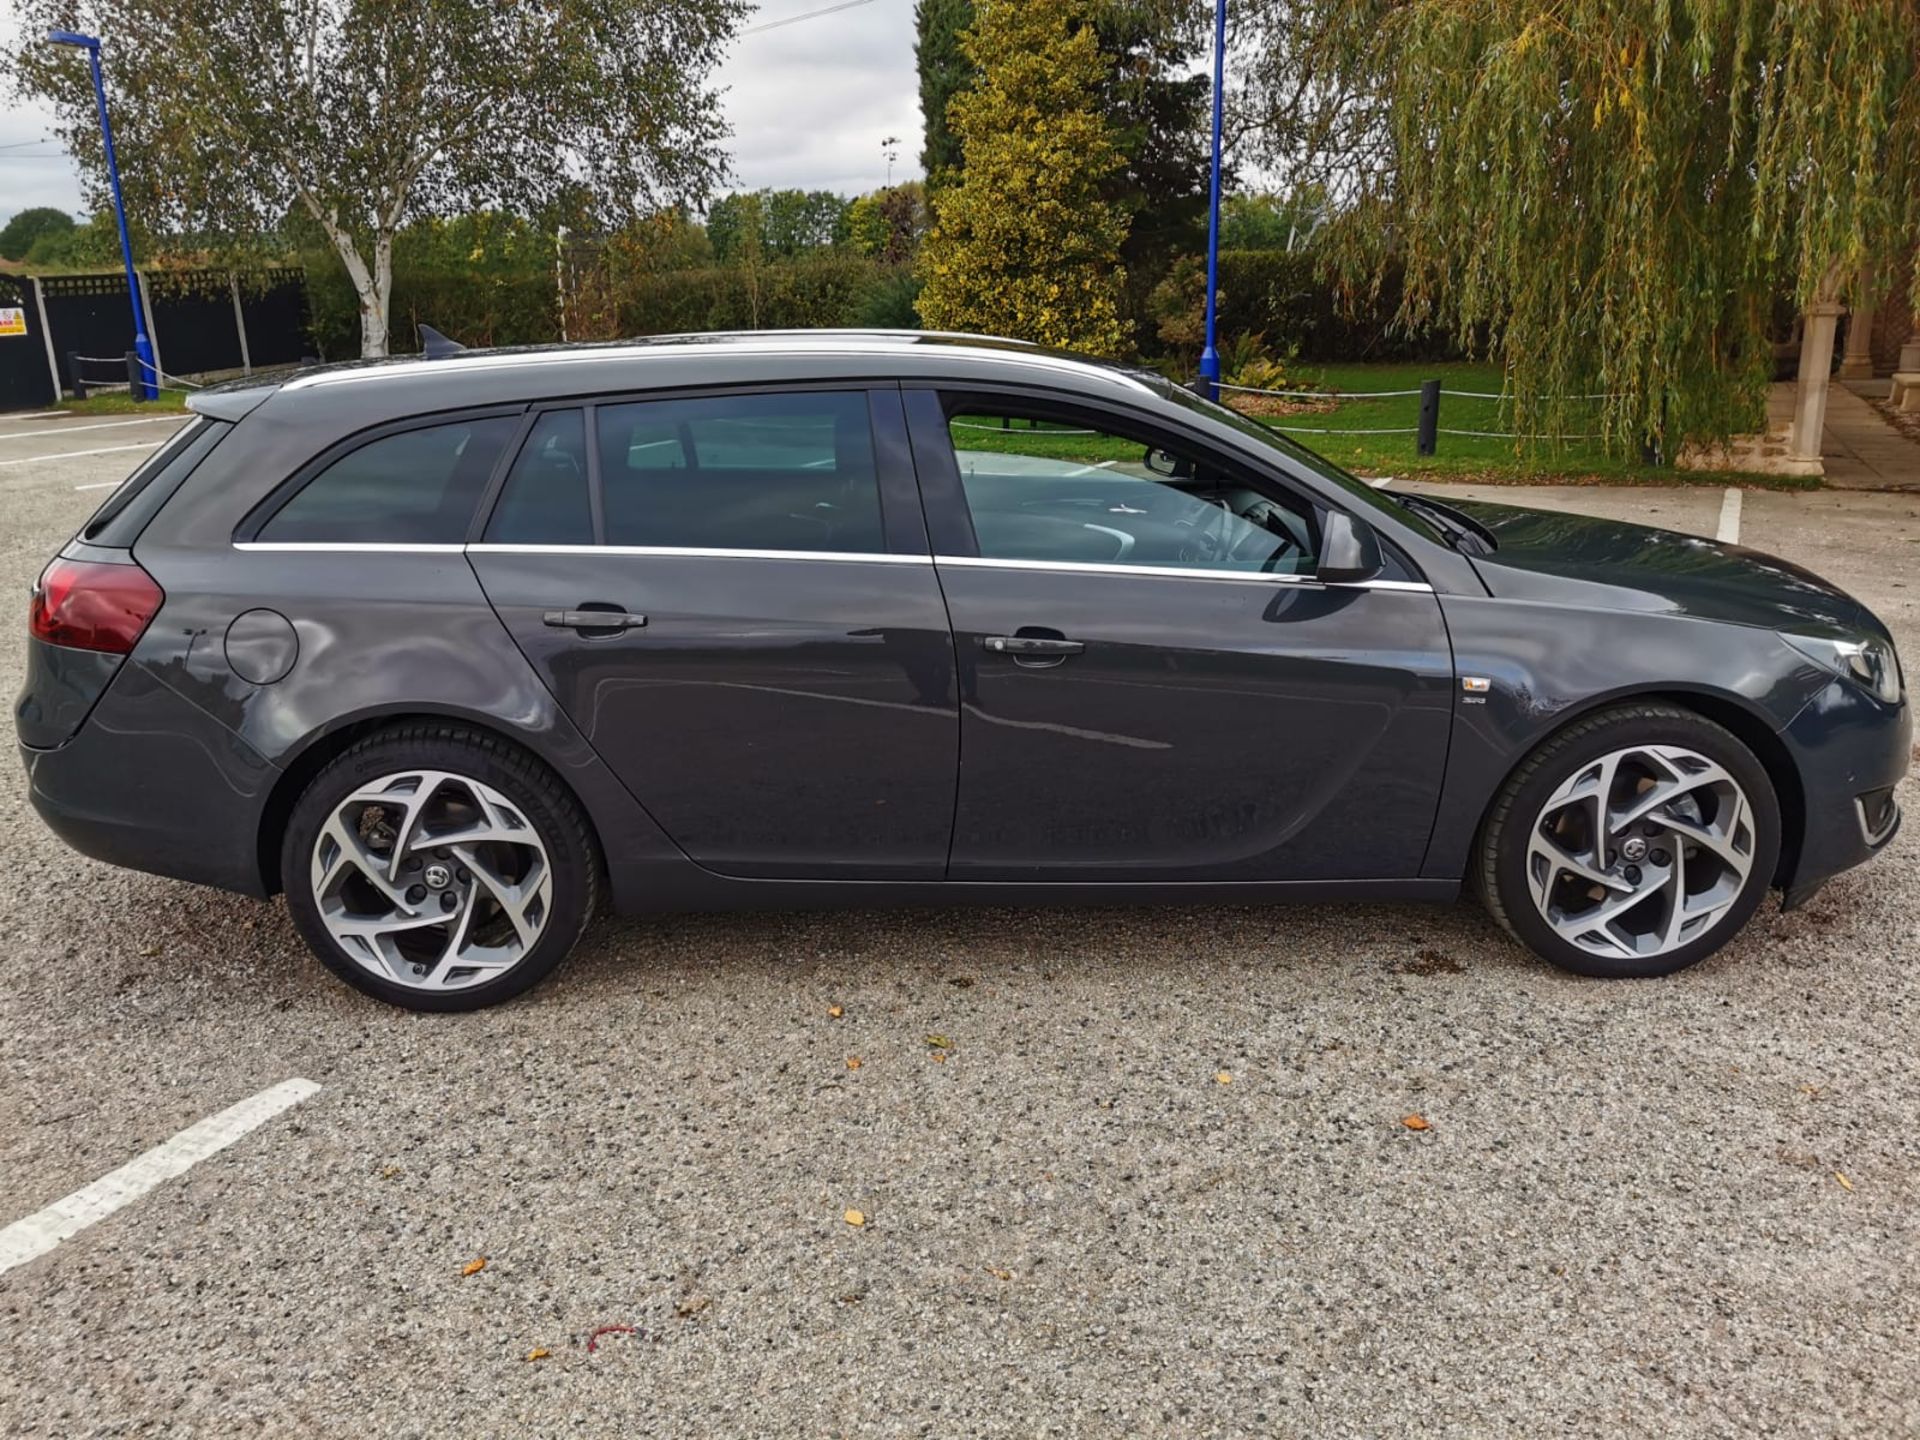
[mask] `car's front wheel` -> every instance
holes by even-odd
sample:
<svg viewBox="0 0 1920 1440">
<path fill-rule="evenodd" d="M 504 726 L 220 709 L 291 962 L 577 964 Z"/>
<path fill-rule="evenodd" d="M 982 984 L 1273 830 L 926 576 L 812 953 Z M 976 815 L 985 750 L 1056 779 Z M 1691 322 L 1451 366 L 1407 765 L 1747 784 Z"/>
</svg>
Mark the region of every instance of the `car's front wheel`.
<svg viewBox="0 0 1920 1440">
<path fill-rule="evenodd" d="M 291 913 L 305 941 L 336 975 L 370 995 L 407 1008 L 440 1011 L 476 1009 L 519 995 L 550 973 L 573 947 L 594 909 L 601 863 L 582 810 L 554 775 L 533 757 L 493 737 L 452 725 L 415 724 L 377 733 L 351 746 L 317 773 L 293 808 L 282 849 L 282 880 Z"/>
<path fill-rule="evenodd" d="M 1589 976 L 1640 977 L 1669 974 L 1706 958 L 1733 937 L 1753 914 L 1772 882 L 1781 844 L 1780 810 L 1772 783 L 1758 759 L 1731 732 L 1695 713 L 1664 703 L 1620 705 L 1579 721 L 1549 739 L 1523 763 L 1505 786 L 1483 826 L 1476 879 L 1490 912 L 1522 943 L 1557 966 Z"/>
</svg>

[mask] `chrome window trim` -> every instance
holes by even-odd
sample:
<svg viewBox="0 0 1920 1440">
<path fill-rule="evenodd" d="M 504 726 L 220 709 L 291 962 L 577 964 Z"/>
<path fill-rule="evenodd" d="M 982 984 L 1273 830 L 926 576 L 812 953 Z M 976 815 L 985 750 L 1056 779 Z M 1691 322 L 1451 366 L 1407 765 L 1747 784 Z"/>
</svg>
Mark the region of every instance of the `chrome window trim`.
<svg viewBox="0 0 1920 1440">
<path fill-rule="evenodd" d="M 666 558 L 738 559 L 953 566 L 966 568 L 1198 580 L 1432 594 L 1432 586 L 1425 582 L 1378 580 L 1327 583 L 1309 575 L 1160 566 L 872 552 L 512 543 L 266 542 L 233 542 L 235 550 L 257 552 L 574 555 L 589 554 Z"/>
<path fill-rule="evenodd" d="M 839 551 L 602 545 L 575 545 L 501 542 L 476 542 L 463 548 L 476 553 L 562 555 L 585 553 L 647 557 L 684 557 L 726 559 L 809 560 L 845 563 L 932 564 L 932 556 L 879 552 L 843 552 Z"/>
<path fill-rule="evenodd" d="M 346 542 L 234 541 L 231 548 L 246 552 L 266 552 L 299 553 L 303 552 L 441 554 L 461 554 L 467 547 L 461 543 L 392 542 Z"/>
<path fill-rule="evenodd" d="M 1363 589 L 1433 594 L 1431 585 L 1425 582 L 1390 580 L 1372 580 L 1353 582 L 1321 582 L 1315 576 L 1267 572 L 1209 570 L 1200 568 L 1064 561 L 1007 559 L 939 555 L 933 558 L 935 565 L 993 569 L 1247 582 L 1275 585 L 1310 585 L 1322 588 Z"/>
</svg>

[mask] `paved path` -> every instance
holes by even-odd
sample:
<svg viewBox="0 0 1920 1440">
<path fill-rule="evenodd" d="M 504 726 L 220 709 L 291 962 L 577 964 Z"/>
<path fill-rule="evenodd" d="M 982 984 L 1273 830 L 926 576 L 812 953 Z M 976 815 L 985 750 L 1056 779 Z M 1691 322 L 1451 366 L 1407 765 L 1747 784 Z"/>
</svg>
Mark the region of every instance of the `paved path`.
<svg viewBox="0 0 1920 1440">
<path fill-rule="evenodd" d="M 1920 444 L 1894 427 L 1867 400 L 1837 380 L 1830 387 L 1821 447 L 1826 486 L 1851 490 L 1920 490 Z M 1769 433 L 1784 438 L 1790 429 L 1793 407 L 1794 383 L 1781 381 L 1772 387 L 1769 397 Z"/>
</svg>

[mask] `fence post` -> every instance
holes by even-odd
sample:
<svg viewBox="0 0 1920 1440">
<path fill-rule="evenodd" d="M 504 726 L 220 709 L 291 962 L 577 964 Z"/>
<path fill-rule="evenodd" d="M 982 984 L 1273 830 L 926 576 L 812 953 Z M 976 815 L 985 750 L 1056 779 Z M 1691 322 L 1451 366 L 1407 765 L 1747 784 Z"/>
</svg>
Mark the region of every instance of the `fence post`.
<svg viewBox="0 0 1920 1440">
<path fill-rule="evenodd" d="M 75 398 L 84 401 L 87 397 L 87 388 L 80 366 L 80 357 L 76 351 L 67 351 L 67 357 Z"/>
<path fill-rule="evenodd" d="M 138 297 L 145 320 L 145 326 L 153 354 L 152 367 L 154 374 L 144 377 L 146 382 L 142 389 L 149 390 L 152 398 L 157 399 L 160 392 L 164 365 L 160 342 L 150 301 L 148 280 L 145 272 L 136 272 L 138 279 Z M 148 398 L 144 395 L 135 398 Z"/>
<path fill-rule="evenodd" d="M 1433 456 L 1436 450 L 1442 381 L 1438 379 L 1430 379 L 1423 382 L 1420 394 L 1420 406 L 1416 449 L 1419 456 Z"/>
<path fill-rule="evenodd" d="M 36 278 L 29 278 L 27 282 L 32 289 L 52 384 L 53 402 L 58 403 L 63 397 L 64 391 L 59 375 L 56 351 L 51 331 L 49 327 L 41 282 Z"/>
<path fill-rule="evenodd" d="M 124 356 L 129 380 L 129 397 L 135 403 L 142 403 L 147 397 L 147 389 L 143 381 L 147 378 L 144 373 L 146 368 L 137 352 L 127 351 Z M 154 366 L 157 370 L 157 359 Z"/>
<path fill-rule="evenodd" d="M 250 377 L 252 373 L 249 344 L 246 327 L 243 303 L 237 273 L 230 272 L 230 285 L 236 329 L 242 361 L 243 374 Z"/>
</svg>

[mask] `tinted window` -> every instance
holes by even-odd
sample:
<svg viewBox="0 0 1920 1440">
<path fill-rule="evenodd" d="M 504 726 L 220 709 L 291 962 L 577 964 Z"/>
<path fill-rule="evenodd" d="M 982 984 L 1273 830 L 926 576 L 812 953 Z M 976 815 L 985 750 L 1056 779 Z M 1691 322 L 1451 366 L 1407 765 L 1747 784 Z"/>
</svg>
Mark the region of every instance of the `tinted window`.
<svg viewBox="0 0 1920 1440">
<path fill-rule="evenodd" d="M 835 392 L 661 401 L 604 407 L 597 412 L 606 543 L 641 546 L 864 552 L 884 552 L 875 458 L 865 395 Z"/>
<path fill-rule="evenodd" d="M 1035 420 L 969 407 L 949 418 L 950 434 L 982 557 L 990 558 L 1299 574 L 1314 570 L 1316 551 L 1307 509 L 1251 488 L 1200 454 L 1175 452 L 1094 424 Z"/>
<path fill-rule="evenodd" d="M 103 546 L 130 547 L 152 519 L 232 427 L 229 423 L 202 418 L 196 418 L 112 492 L 81 533 L 84 540 Z"/>
<path fill-rule="evenodd" d="M 309 481 L 261 530 L 259 540 L 280 542 L 457 543 L 464 541 L 477 502 L 497 457 L 518 424 L 514 416 L 461 421 L 397 433 L 373 440 L 341 457 Z"/>
<path fill-rule="evenodd" d="M 589 498 L 584 420 L 581 411 L 546 412 L 537 419 L 513 465 L 484 535 L 492 542 L 530 544 L 592 544 L 593 532 Z"/>
</svg>

